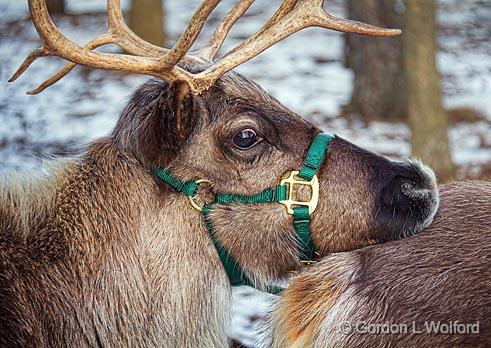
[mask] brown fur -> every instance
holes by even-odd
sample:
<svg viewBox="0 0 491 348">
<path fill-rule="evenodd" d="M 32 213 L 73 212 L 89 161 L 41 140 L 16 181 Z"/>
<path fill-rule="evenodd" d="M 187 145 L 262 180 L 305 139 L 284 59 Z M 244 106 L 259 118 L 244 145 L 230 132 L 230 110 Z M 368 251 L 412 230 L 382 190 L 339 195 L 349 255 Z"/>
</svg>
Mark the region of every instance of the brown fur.
<svg viewBox="0 0 491 348">
<path fill-rule="evenodd" d="M 220 270 L 215 250 L 206 235 L 187 235 L 183 239 L 180 230 L 203 230 L 202 222 L 187 208 L 187 200 L 158 183 L 135 162 L 110 145 L 106 139 L 92 146 L 80 163 L 67 163 L 58 176 L 58 183 L 38 195 L 36 186 L 28 189 L 29 197 L 35 202 L 25 203 L 25 192 L 17 195 L 5 190 L 1 213 L 2 232 L 1 236 L 0 307 L 3 315 L 0 321 L 0 343 L 15 343 L 28 346 L 101 345 L 164 345 L 226 344 L 225 325 L 196 321 L 187 318 L 205 318 L 210 306 L 220 313 L 228 296 L 225 276 Z M 169 205 L 176 209 L 182 209 L 184 214 L 170 214 Z M 169 304 L 171 294 L 178 305 L 184 308 L 180 310 Z M 15 213 L 19 204 L 27 204 L 23 208 L 24 216 Z M 180 279 L 183 268 L 192 281 Z M 202 303 L 204 307 L 192 305 L 195 301 Z M 23 225 L 29 228 L 14 228 Z"/>
<path fill-rule="evenodd" d="M 204 200 L 215 192 L 252 194 L 277 184 L 286 171 L 300 168 L 307 149 L 318 129 L 290 111 L 252 82 L 237 74 L 229 73 L 203 96 L 194 96 L 180 83 L 167 84 L 156 79 L 144 84 L 134 95 L 123 112 L 112 134 L 91 144 L 79 158 L 68 161 L 43 180 L 28 184 L 5 184 L 0 193 L 0 345 L 21 346 L 135 346 L 223 347 L 227 345 L 226 332 L 230 302 L 230 286 L 200 214 L 190 207 L 187 197 L 176 192 L 151 174 L 156 167 L 168 167 L 180 180 L 207 179 L 210 183 L 208 195 L 199 193 L 198 200 Z M 352 249 L 378 241 L 400 238 L 402 233 L 415 233 L 430 222 L 437 204 L 434 177 L 421 164 L 397 164 L 363 150 L 336 137 L 319 174 L 322 196 L 312 226 L 314 240 L 321 253 Z M 218 237 L 257 286 L 262 287 L 286 277 L 300 268 L 299 253 L 291 218 L 279 204 L 219 206 L 211 215 Z M 254 128 L 265 140 L 249 150 L 238 150 L 230 139 L 243 128 Z M 404 181 L 429 195 L 420 200 L 400 191 Z M 408 215 L 405 207 L 413 202 L 417 208 Z M 380 209 L 390 211 L 389 217 L 379 213 Z"/>
<path fill-rule="evenodd" d="M 284 305 L 290 311 L 282 313 L 281 321 L 285 327 L 286 337 L 288 345 L 299 345 L 300 341 L 302 346 L 308 345 L 315 329 L 320 326 L 322 320 L 327 314 L 328 310 L 333 306 L 338 295 L 346 289 L 352 275 L 349 268 L 353 266 L 347 259 L 342 262 L 334 263 L 336 266 L 330 269 L 330 273 L 328 277 L 322 276 L 315 274 L 311 277 L 295 284 L 296 286 L 287 290 L 284 295 L 285 301 Z M 310 295 L 305 296 L 306 292 Z"/>
<path fill-rule="evenodd" d="M 270 321 L 273 331 L 269 346 L 278 347 L 296 346 L 300 341 L 304 347 L 458 347 L 483 347 L 491 343 L 491 327 L 489 321 L 491 314 L 491 273 L 490 269 L 491 245 L 491 225 L 489 220 L 491 215 L 491 182 L 462 182 L 445 185 L 440 188 L 441 205 L 432 225 L 416 236 L 406 239 L 378 245 L 346 253 L 332 255 L 295 278 L 290 287 L 284 294 Z M 403 324 L 407 322 L 411 331 L 414 324 L 419 331 L 426 329 L 425 321 L 480 323 L 480 334 L 437 334 L 424 332 L 420 333 L 378 334 L 360 333 L 344 334 L 339 330 L 344 321 L 354 325 L 358 323 L 382 324 L 387 323 Z"/>
</svg>

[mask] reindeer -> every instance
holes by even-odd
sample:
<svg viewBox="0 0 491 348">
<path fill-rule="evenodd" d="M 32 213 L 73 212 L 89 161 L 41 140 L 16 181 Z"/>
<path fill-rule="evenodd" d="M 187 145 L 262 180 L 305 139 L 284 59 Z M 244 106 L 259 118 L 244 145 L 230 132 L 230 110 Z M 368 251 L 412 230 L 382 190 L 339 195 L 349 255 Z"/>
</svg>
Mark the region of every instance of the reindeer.
<svg viewBox="0 0 491 348">
<path fill-rule="evenodd" d="M 11 80 L 17 79 L 38 56 L 58 56 L 70 61 L 60 72 L 29 93 L 36 94 L 66 75 L 76 64 L 97 68 L 151 75 L 155 78 L 138 88 L 121 115 L 112 133 L 91 143 L 79 158 L 61 161 L 44 177 L 6 183 L 0 190 L 0 345 L 13 346 L 121 346 L 226 347 L 231 285 L 248 284 L 267 290 L 303 267 L 303 262 L 332 252 L 348 250 L 413 234 L 430 224 L 439 204 L 434 173 L 419 162 L 396 163 L 359 148 L 337 136 L 319 135 L 320 129 L 293 113 L 250 80 L 230 70 L 296 31 L 312 26 L 369 35 L 394 35 L 400 32 L 336 18 L 323 11 L 321 0 L 284 1 L 269 21 L 257 33 L 219 59 L 214 58 L 232 25 L 247 9 L 253 1 L 239 1 L 221 21 L 207 45 L 195 54 L 187 53 L 218 0 L 204 1 L 173 48 L 166 50 L 143 41 L 125 25 L 118 0 L 107 0 L 109 32 L 82 47 L 65 38 L 50 20 L 44 0 L 29 0 L 31 16 L 44 46 L 30 53 Z M 92 50 L 107 43 L 116 43 L 132 55 L 99 53 Z"/>
<path fill-rule="evenodd" d="M 384 243 L 353 251 L 330 255 L 292 280 L 291 286 L 283 293 L 266 326 L 269 337 L 265 346 L 270 347 L 478 347 L 488 347 L 491 341 L 491 223 L 491 182 L 454 182 L 440 187 L 440 208 L 432 224 L 417 235 L 406 239 Z"/>
</svg>

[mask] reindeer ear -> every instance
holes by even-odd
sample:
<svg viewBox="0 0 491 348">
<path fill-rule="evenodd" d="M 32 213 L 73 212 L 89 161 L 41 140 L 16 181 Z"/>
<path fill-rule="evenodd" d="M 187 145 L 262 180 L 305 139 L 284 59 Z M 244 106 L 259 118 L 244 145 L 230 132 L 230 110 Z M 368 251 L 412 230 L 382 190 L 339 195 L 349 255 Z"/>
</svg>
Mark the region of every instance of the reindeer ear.
<svg viewBox="0 0 491 348">
<path fill-rule="evenodd" d="M 189 86 L 186 82 L 177 81 L 164 86 L 154 103 L 150 105 L 152 114 L 151 114 L 149 126 L 153 128 L 154 135 L 156 138 L 159 149 L 170 149 L 177 150 L 192 133 L 197 123 L 195 112 L 195 98 Z"/>
<path fill-rule="evenodd" d="M 180 139 L 186 139 L 190 134 L 193 128 L 193 118 L 195 111 L 195 104 L 194 97 L 192 93 L 191 89 L 187 82 L 179 81 L 173 83 L 174 95 L 174 122 L 175 132 L 176 136 Z"/>
<path fill-rule="evenodd" d="M 167 165 L 176 156 L 199 123 L 197 98 L 193 94 L 186 82 L 169 83 L 156 79 L 151 79 L 141 86 L 133 95 L 118 121 L 114 131 L 114 137 L 121 147 L 133 153 L 140 162 L 151 167 Z"/>
<path fill-rule="evenodd" d="M 168 83 L 157 80 L 150 80 L 137 91 L 132 99 L 126 112 L 122 113 L 126 117 L 133 118 L 136 124 L 132 129 L 133 140 L 130 146 L 136 148 L 135 154 L 142 162 L 152 165 L 163 166 L 168 164 L 178 153 L 196 127 L 199 122 L 196 112 L 196 99 L 187 83 L 183 82 Z"/>
</svg>

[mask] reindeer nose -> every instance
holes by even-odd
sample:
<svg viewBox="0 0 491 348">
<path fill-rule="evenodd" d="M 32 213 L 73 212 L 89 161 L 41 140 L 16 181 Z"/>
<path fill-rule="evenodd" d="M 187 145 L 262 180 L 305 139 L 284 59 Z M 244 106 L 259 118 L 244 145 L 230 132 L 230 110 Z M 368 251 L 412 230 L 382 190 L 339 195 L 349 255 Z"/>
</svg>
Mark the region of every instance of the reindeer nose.
<svg viewBox="0 0 491 348">
<path fill-rule="evenodd" d="M 393 163 L 391 178 L 382 191 L 381 204 L 379 214 L 385 215 L 385 221 L 391 226 L 393 230 L 403 230 L 414 233 L 429 225 L 438 207 L 438 195 L 435 175 L 433 171 L 419 161 L 411 160 L 402 163 Z"/>
<path fill-rule="evenodd" d="M 434 172 L 420 161 L 413 160 L 409 160 L 404 163 L 404 165 L 407 169 L 406 180 L 402 180 L 400 187 L 401 193 L 408 198 L 412 200 L 419 201 L 431 200 L 436 193 L 437 187 L 436 178 Z M 402 174 L 403 178 L 406 175 Z"/>
</svg>

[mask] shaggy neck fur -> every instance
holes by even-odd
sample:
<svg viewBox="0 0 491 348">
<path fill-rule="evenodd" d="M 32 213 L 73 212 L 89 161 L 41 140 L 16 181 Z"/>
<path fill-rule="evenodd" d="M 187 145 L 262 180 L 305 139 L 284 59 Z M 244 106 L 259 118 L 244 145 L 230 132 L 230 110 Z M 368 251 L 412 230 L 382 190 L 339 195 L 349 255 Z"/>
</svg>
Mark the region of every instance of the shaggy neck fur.
<svg viewBox="0 0 491 348">
<path fill-rule="evenodd" d="M 15 185 L 2 189 L 0 199 L 0 243 L 2 247 L 0 257 L 0 317 L 0 345 L 10 344 L 28 346 L 158 346 L 227 346 L 226 330 L 230 303 L 230 291 L 226 277 L 199 214 L 188 207 L 187 200 L 156 180 L 139 165 L 116 148 L 108 138 L 92 144 L 87 154 L 79 160 L 66 163 L 44 182 Z"/>
</svg>

